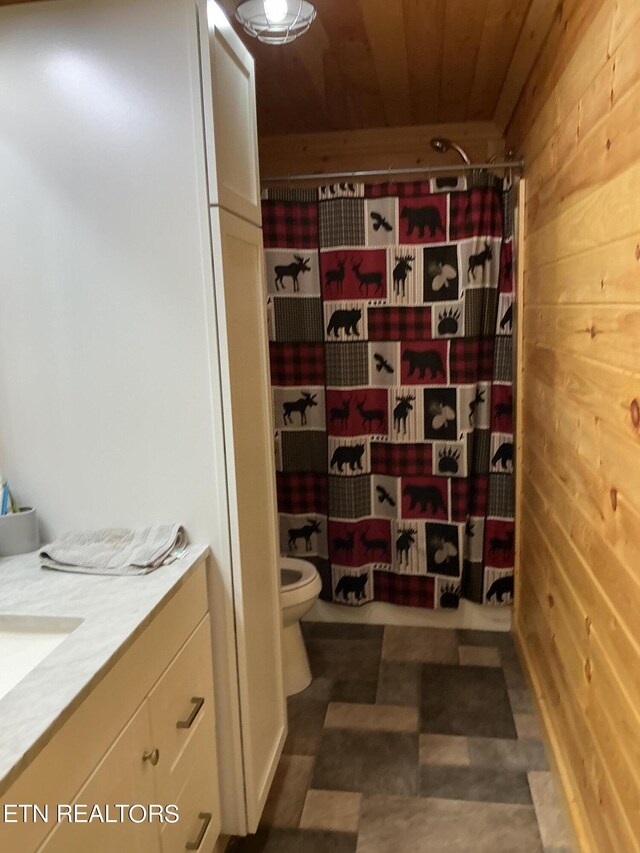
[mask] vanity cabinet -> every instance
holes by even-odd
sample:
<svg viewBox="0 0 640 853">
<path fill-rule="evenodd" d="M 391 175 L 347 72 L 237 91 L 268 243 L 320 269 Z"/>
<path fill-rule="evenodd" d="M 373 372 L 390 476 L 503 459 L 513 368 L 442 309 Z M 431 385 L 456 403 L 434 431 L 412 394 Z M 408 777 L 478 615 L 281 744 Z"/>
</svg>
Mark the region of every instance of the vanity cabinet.
<svg viewBox="0 0 640 853">
<path fill-rule="evenodd" d="M 49 823 L 0 824 L 0 849 L 17 853 L 179 853 L 190 850 L 212 853 L 221 828 L 209 616 L 206 607 L 206 566 L 203 558 L 174 595 L 44 747 L 4 796 L 0 803 L 32 803 L 49 808 Z M 77 806 L 86 817 L 93 805 L 110 806 L 112 823 L 56 821 L 58 804 Z M 140 821 L 144 813 L 137 803 L 149 812 L 149 805 L 177 805 L 179 817 L 178 822 Z M 137 806 L 123 820 L 119 822 L 115 804 Z"/>
<path fill-rule="evenodd" d="M 140 808 L 132 812 L 133 819 L 120 823 L 60 823 L 40 849 L 43 853 L 80 853 L 90 850 L 94 853 L 113 853 L 117 850 L 129 853 L 183 853 L 187 850 L 211 851 L 220 831 L 220 813 L 216 762 L 209 759 L 215 752 L 215 734 L 210 645 L 210 621 L 207 615 L 201 621 L 74 799 L 72 804 L 107 804 L 178 805 L 178 823 L 136 822 L 142 815 Z"/>
</svg>

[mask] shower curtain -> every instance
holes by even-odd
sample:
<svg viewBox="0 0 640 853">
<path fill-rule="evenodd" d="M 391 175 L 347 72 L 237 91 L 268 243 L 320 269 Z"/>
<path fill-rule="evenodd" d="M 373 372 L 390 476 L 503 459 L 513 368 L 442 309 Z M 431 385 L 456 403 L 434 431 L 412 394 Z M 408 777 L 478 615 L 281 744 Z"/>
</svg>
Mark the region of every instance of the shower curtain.
<svg viewBox="0 0 640 853">
<path fill-rule="evenodd" d="M 511 198 L 494 178 L 475 172 L 468 186 L 465 178 L 373 185 L 343 184 L 311 189 L 268 190 L 262 199 L 281 554 L 312 560 L 322 577 L 322 599 L 356 606 L 375 600 L 428 608 L 456 608 L 461 597 L 495 606 L 512 601 L 514 532 L 512 379 L 513 271 Z"/>
</svg>

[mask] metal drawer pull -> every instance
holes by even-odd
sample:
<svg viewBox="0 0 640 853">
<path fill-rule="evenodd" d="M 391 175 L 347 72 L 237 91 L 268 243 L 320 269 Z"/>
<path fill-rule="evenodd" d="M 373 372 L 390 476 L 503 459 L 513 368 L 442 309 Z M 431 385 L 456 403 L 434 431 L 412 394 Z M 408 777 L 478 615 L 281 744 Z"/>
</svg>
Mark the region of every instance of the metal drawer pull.
<svg viewBox="0 0 640 853">
<path fill-rule="evenodd" d="M 143 761 L 149 761 L 152 766 L 157 766 L 159 759 L 159 750 L 156 748 L 151 751 L 146 750 L 142 756 Z"/>
<path fill-rule="evenodd" d="M 187 719 L 178 721 L 176 725 L 178 729 L 187 729 L 191 727 L 201 709 L 204 704 L 205 700 L 203 697 L 192 697 L 191 702 L 194 706 L 190 714 Z"/>
<path fill-rule="evenodd" d="M 187 842 L 186 849 L 192 851 L 198 850 L 201 846 L 207 831 L 212 818 L 212 813 L 202 812 L 197 817 L 204 822 L 197 837 L 194 842 Z"/>
</svg>

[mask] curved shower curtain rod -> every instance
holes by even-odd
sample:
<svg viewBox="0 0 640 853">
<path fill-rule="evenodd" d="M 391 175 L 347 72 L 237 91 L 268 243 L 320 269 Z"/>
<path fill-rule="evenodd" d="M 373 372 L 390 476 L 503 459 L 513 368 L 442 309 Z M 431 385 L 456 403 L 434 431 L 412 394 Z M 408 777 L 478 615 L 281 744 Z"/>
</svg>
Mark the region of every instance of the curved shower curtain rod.
<svg viewBox="0 0 640 853">
<path fill-rule="evenodd" d="M 524 169 L 524 160 L 500 161 L 480 163 L 462 163 L 450 165 L 425 166 L 367 170 L 321 173 L 293 174 L 266 177 L 261 179 L 261 183 L 276 183 L 332 179 L 346 180 L 361 177 L 383 177 L 393 175 L 424 174 L 428 176 L 435 174 L 450 174 L 454 172 L 465 172 L 481 170 L 512 169 L 520 174 Z"/>
</svg>

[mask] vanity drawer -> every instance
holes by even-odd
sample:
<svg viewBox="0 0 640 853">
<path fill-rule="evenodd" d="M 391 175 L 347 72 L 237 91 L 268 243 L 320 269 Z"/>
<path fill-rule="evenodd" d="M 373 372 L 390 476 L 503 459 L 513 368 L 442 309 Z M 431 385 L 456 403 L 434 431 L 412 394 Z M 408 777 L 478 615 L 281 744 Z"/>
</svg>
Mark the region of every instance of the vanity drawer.
<svg viewBox="0 0 640 853">
<path fill-rule="evenodd" d="M 185 850 L 196 850 L 200 853 L 212 853 L 221 828 L 218 781 L 216 764 L 211 758 L 205 729 L 201 726 L 192 738 L 193 750 L 193 759 L 186 768 L 186 781 L 178 796 L 173 801 L 178 807 L 180 819 L 177 823 L 171 824 L 166 823 L 161 827 L 160 837 L 162 853 L 185 853 Z"/>
<path fill-rule="evenodd" d="M 156 770 L 157 793 L 161 801 L 174 802 L 177 795 L 185 787 L 193 766 L 204 760 L 214 767 L 216 762 L 215 726 L 211 646 L 210 619 L 207 615 L 188 639 L 151 692 L 148 700 L 153 744 L 159 751 L 160 758 Z"/>
</svg>

